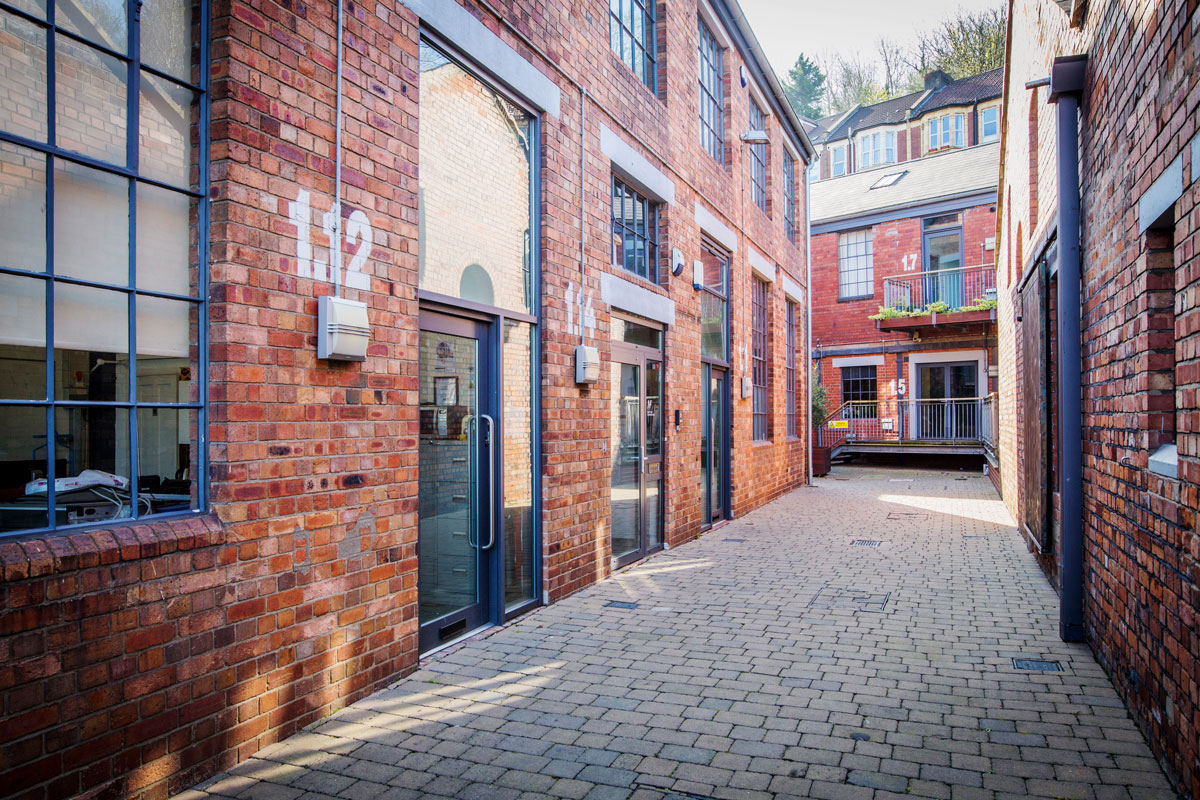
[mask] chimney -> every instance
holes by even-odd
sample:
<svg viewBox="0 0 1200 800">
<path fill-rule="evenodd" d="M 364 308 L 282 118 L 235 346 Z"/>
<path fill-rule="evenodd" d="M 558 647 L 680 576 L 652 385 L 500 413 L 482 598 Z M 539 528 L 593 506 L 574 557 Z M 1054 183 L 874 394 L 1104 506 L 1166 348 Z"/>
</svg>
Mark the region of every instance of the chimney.
<svg viewBox="0 0 1200 800">
<path fill-rule="evenodd" d="M 935 91 L 944 87 L 952 82 L 952 78 L 946 73 L 940 70 L 936 69 L 924 75 L 924 87 L 926 91 Z"/>
</svg>

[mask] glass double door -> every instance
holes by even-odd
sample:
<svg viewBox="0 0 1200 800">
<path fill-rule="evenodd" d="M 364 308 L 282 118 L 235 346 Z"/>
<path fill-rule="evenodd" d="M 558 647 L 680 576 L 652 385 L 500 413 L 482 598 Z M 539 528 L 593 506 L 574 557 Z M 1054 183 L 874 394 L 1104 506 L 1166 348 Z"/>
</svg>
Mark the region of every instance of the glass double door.
<svg viewBox="0 0 1200 800">
<path fill-rule="evenodd" d="M 728 372 L 725 368 L 707 363 L 701 363 L 702 381 L 701 391 L 702 399 L 702 427 L 700 460 L 703 507 L 702 525 L 706 526 L 726 517 L 728 478 L 729 417 L 728 413 L 729 395 Z"/>
<path fill-rule="evenodd" d="M 489 351 L 489 326 L 481 322 L 422 313 L 419 350 L 419 416 L 418 593 L 420 650 L 424 651 L 490 622 L 496 557 L 496 451 L 498 447 L 491 376 L 486 355 Z"/>
<path fill-rule="evenodd" d="M 614 567 L 623 566 L 662 546 L 662 510 L 661 493 L 663 473 L 662 443 L 663 373 L 661 360 L 613 345 L 610 379 L 612 389 L 611 434 L 611 551 Z"/>
<path fill-rule="evenodd" d="M 918 425 L 917 438 L 930 439 L 973 439 L 977 436 L 979 412 L 977 362 L 920 365 L 918 371 L 919 393 L 917 421 Z"/>
</svg>

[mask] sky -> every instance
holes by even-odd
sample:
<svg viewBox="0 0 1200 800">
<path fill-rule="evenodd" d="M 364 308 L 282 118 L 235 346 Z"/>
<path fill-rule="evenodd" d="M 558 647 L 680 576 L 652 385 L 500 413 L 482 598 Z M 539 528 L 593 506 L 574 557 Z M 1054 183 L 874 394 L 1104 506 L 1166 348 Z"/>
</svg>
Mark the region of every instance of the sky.
<svg viewBox="0 0 1200 800">
<path fill-rule="evenodd" d="M 994 4 L 983 0 L 738 0 L 777 75 L 785 75 L 801 52 L 812 58 L 828 51 L 851 55 L 857 51 L 874 60 L 875 41 L 882 36 L 907 44 L 921 27 L 931 26 L 947 15 L 961 8 L 985 8 Z"/>
</svg>

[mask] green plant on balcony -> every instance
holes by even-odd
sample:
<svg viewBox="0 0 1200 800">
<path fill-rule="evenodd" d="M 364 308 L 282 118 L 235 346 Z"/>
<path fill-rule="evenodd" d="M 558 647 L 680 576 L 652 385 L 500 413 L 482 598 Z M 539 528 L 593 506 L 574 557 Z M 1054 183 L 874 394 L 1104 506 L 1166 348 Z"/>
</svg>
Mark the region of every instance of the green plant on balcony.
<svg viewBox="0 0 1200 800">
<path fill-rule="evenodd" d="M 925 307 L 908 310 L 887 306 L 880 306 L 877 313 L 869 316 L 870 320 L 882 320 L 925 316 L 935 314 L 991 310 L 996 308 L 997 303 L 995 299 L 976 298 L 970 305 L 952 308 L 944 301 L 939 300 L 929 303 Z"/>
</svg>

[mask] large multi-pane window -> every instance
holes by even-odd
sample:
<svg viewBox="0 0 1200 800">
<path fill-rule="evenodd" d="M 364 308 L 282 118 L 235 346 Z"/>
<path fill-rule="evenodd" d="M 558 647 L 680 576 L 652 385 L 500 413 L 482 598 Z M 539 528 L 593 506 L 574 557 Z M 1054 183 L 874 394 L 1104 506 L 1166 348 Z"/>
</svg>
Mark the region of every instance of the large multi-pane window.
<svg viewBox="0 0 1200 800">
<path fill-rule="evenodd" d="M 767 159 L 768 147 L 767 143 L 755 143 L 748 146 L 750 158 L 750 170 L 752 201 L 763 211 L 767 211 Z M 750 130 L 766 132 L 766 114 L 752 98 L 749 107 Z"/>
<path fill-rule="evenodd" d="M 842 403 L 851 403 L 846 413 L 847 417 L 856 419 L 877 417 L 877 369 L 875 365 L 841 367 L 842 391 Z"/>
<path fill-rule="evenodd" d="M 790 242 L 797 242 L 796 209 L 795 159 L 785 148 L 783 154 L 783 186 L 785 235 Z"/>
<path fill-rule="evenodd" d="M 873 276 L 873 231 L 869 229 L 843 233 L 839 234 L 838 247 L 839 288 L 839 299 L 869 297 L 874 293 Z"/>
<path fill-rule="evenodd" d="M 652 90 L 656 90 L 656 62 L 655 58 L 656 36 L 655 0 L 610 0 L 610 47 L 644 84 Z"/>
<path fill-rule="evenodd" d="M 785 378 L 786 432 L 787 436 L 797 436 L 797 391 L 796 368 L 796 330 L 798 322 L 797 303 L 789 299 L 786 303 L 786 339 Z"/>
<path fill-rule="evenodd" d="M 0 313 L 0 532 L 50 528 L 197 509 L 204 505 L 204 455 L 196 437 L 204 422 L 202 385 L 205 312 L 204 234 L 206 227 L 205 92 L 208 72 L 203 50 L 204 5 L 194 0 L 159 0 L 143 3 L 33 0 L 0 7 Z"/>
<path fill-rule="evenodd" d="M 715 160 L 724 165 L 724 85 L 723 52 L 719 42 L 701 19 L 698 23 L 699 33 L 699 88 L 700 104 L 699 115 L 701 144 Z"/>
<path fill-rule="evenodd" d="M 639 276 L 652 282 L 657 282 L 658 238 L 658 206 L 614 176 L 612 180 L 612 226 L 614 263 Z"/>
<path fill-rule="evenodd" d="M 729 256 L 716 248 L 705 245 L 701 251 L 700 304 L 701 356 L 724 362 L 728 361 L 727 322 L 728 318 L 728 290 Z"/>
<path fill-rule="evenodd" d="M 769 402 L 769 334 L 768 330 L 769 318 L 769 285 L 761 279 L 753 278 L 751 290 L 752 320 L 752 376 L 753 398 L 752 418 L 753 426 L 753 440 L 760 441 L 768 439 L 770 435 L 768 414 Z"/>
</svg>

